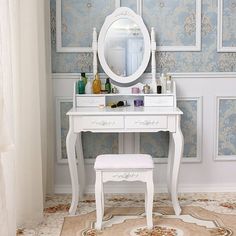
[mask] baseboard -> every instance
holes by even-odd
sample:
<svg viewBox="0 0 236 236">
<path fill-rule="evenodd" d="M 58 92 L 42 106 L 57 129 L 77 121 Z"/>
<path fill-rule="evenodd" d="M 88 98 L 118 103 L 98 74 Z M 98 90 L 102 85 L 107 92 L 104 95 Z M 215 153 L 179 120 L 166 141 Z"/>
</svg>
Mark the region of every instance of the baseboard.
<svg viewBox="0 0 236 236">
<path fill-rule="evenodd" d="M 208 193 L 213 192 L 236 192 L 236 184 L 198 184 L 186 185 L 182 184 L 184 185 L 179 185 L 179 193 L 197 193 L 204 192 Z M 105 189 L 104 189 L 106 193 L 142 193 L 143 191 L 143 186 L 140 184 L 136 183 L 128 184 L 130 183 L 125 184 L 124 183 L 120 184 L 116 184 L 118 185 L 110 184 L 105 184 Z M 54 189 L 55 194 L 68 194 L 72 192 L 71 190 L 71 186 L 69 185 L 56 185 Z M 166 185 L 155 185 L 154 189 L 155 193 L 167 193 L 167 189 Z M 88 185 L 87 187 L 86 185 L 85 193 L 94 193 L 94 185 Z"/>
</svg>

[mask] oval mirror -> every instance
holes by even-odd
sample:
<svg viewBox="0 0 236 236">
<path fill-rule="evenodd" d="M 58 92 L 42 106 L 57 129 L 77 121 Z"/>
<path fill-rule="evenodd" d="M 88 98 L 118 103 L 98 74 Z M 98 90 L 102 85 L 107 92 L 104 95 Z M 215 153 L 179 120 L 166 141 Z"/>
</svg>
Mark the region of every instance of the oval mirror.
<svg viewBox="0 0 236 236">
<path fill-rule="evenodd" d="M 146 68 L 148 64 L 150 57 L 150 39 L 149 34 L 145 26 L 141 17 L 128 8 L 122 7 L 115 10 L 114 13 L 107 17 L 103 26 L 102 27 L 98 40 L 98 54 L 101 65 L 105 73 L 113 80 L 119 83 L 123 84 L 130 83 L 138 79 L 142 75 Z"/>
</svg>

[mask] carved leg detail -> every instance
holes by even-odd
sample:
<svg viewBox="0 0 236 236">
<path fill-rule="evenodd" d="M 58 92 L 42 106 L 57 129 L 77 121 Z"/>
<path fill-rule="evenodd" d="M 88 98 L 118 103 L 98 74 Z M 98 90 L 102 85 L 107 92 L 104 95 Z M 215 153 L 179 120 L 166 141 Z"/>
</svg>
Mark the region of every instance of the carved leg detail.
<svg viewBox="0 0 236 236">
<path fill-rule="evenodd" d="M 181 159 L 183 153 L 183 149 L 184 141 L 182 133 L 180 127 L 180 116 L 178 116 L 178 126 L 176 132 L 177 133 L 173 133 L 173 138 L 175 145 L 175 154 L 173 164 L 172 180 L 171 187 L 172 202 L 174 209 L 176 215 L 180 215 L 181 211 L 181 210 L 178 199 L 177 193 L 177 189 L 179 170 Z"/>
<path fill-rule="evenodd" d="M 72 117 L 70 117 L 70 129 L 67 135 L 66 140 L 66 145 L 67 151 L 68 161 L 70 172 L 72 187 L 72 199 L 71 206 L 69 210 L 69 214 L 71 215 L 75 215 L 78 203 L 79 198 L 78 179 L 78 174 L 76 161 L 75 148 L 75 144 L 77 135 L 73 132 L 72 119 Z"/>
<path fill-rule="evenodd" d="M 174 148 L 173 135 L 172 133 L 169 133 L 169 148 L 168 157 L 167 174 L 167 184 L 169 196 L 171 197 L 171 182 L 173 167 L 174 152 Z"/>
<path fill-rule="evenodd" d="M 82 141 L 81 134 L 80 132 L 77 136 L 78 150 L 78 168 L 79 184 L 79 198 L 81 199 L 83 197 L 85 186 L 85 177 L 84 160 L 82 144 Z"/>
</svg>

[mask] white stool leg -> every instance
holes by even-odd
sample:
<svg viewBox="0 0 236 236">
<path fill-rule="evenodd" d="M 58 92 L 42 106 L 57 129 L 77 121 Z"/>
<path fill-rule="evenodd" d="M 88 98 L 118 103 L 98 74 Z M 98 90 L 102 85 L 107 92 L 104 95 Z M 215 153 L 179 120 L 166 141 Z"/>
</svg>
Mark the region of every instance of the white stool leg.
<svg viewBox="0 0 236 236">
<path fill-rule="evenodd" d="M 101 195 L 102 205 L 102 218 L 104 214 L 104 190 L 103 181 L 101 184 L 101 193 L 102 197 Z"/>
<path fill-rule="evenodd" d="M 153 177 L 153 171 L 151 171 L 153 170 L 149 171 L 147 181 L 147 200 L 146 200 L 147 202 L 146 211 L 147 225 L 148 229 L 152 229 L 153 227 L 153 221 L 152 217 L 153 207 L 153 196 L 154 192 Z"/>
<path fill-rule="evenodd" d="M 101 171 L 96 171 L 96 175 L 95 192 L 96 209 L 96 218 L 97 218 L 95 227 L 97 230 L 101 230 L 103 214 L 102 205 L 102 178 Z"/>
</svg>

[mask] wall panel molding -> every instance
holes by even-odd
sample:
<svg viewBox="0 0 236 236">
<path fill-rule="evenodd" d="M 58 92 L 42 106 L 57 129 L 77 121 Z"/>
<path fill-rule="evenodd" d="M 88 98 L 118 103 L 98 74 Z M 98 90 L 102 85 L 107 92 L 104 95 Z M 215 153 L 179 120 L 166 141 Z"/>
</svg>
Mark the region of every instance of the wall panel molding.
<svg viewBox="0 0 236 236">
<path fill-rule="evenodd" d="M 157 51 L 165 51 L 169 52 L 185 51 L 201 51 L 201 20 L 202 4 L 202 0 L 195 0 L 196 2 L 196 12 L 195 10 L 196 18 L 196 32 L 195 41 L 195 45 L 191 46 L 167 46 L 158 46 L 157 44 Z"/>
<path fill-rule="evenodd" d="M 61 103 L 64 102 L 71 102 L 72 104 L 73 100 L 72 97 L 56 97 L 55 100 L 56 104 L 56 108 L 55 113 L 56 111 L 56 147 L 57 163 L 63 164 L 67 164 L 68 163 L 67 159 L 63 158 L 62 155 L 62 149 L 61 142 L 62 138 L 61 127 L 61 113 L 60 115 L 61 109 Z"/>
<path fill-rule="evenodd" d="M 235 100 L 236 102 L 236 96 L 217 96 L 215 100 L 215 107 L 216 113 L 215 111 L 216 116 L 215 129 L 214 148 L 214 160 L 219 161 L 236 161 L 236 154 L 234 155 L 220 155 L 219 152 L 219 131 L 220 123 L 219 125 L 220 119 L 220 100 Z M 233 125 L 236 127 L 236 124 Z M 234 127 L 231 128 L 234 129 Z M 236 137 L 236 134 L 235 135 Z"/>
<path fill-rule="evenodd" d="M 226 46 L 228 47 L 223 46 L 223 15 L 224 1 L 222 0 L 218 0 L 218 11 L 217 28 L 217 51 L 220 52 L 236 52 L 236 47 L 232 47 Z"/>
<path fill-rule="evenodd" d="M 56 0 L 56 46 L 57 52 L 69 52 L 92 52 L 92 47 L 64 47 L 62 44 L 62 0 Z M 115 0 L 115 8 L 121 7 L 120 6 L 120 0 Z M 92 28 L 91 30 L 91 43 L 92 41 Z"/>
<path fill-rule="evenodd" d="M 196 101 L 197 103 L 197 128 L 196 126 L 197 134 L 197 145 L 196 156 L 187 157 L 183 157 L 181 161 L 183 163 L 192 163 L 201 162 L 202 158 L 202 97 L 181 97 L 176 99 L 178 100 L 176 101 Z M 137 133 L 135 135 L 135 153 L 140 153 L 140 146 L 141 144 L 140 135 L 141 134 Z M 153 158 L 155 164 L 156 163 L 167 163 L 168 158 L 162 158 L 164 157 L 160 158 Z"/>
</svg>

